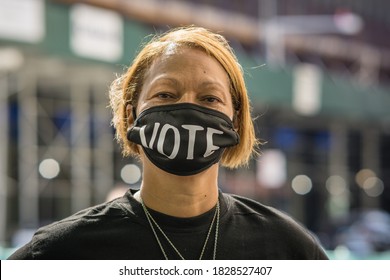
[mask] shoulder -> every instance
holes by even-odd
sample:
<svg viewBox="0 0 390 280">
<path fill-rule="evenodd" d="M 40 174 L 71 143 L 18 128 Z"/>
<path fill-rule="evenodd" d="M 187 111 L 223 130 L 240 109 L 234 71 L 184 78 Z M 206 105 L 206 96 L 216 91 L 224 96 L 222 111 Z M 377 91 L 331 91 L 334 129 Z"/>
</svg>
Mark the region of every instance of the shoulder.
<svg viewBox="0 0 390 280">
<path fill-rule="evenodd" d="M 228 210 L 235 215 L 252 215 L 256 216 L 265 220 L 268 219 L 272 219 L 272 221 L 278 221 L 295 222 L 290 216 L 282 211 L 270 206 L 261 203 L 255 200 L 245 197 L 233 194 L 223 194 L 225 200 L 227 205 Z"/>
<path fill-rule="evenodd" d="M 303 231 L 303 232 L 307 233 L 308 231 L 303 225 L 293 218 L 288 214 L 280 210 L 270 206 L 265 205 L 255 200 L 237 195 L 231 194 L 224 194 L 228 210 L 232 215 L 236 216 L 240 216 L 251 217 L 252 220 L 256 220 L 260 223 L 265 227 L 272 228 L 277 227 L 281 229 L 285 228 L 289 230 Z"/>
<path fill-rule="evenodd" d="M 137 223 L 137 209 L 128 196 L 132 194 L 126 194 L 125 196 L 94 206 L 84 209 L 70 216 L 42 227 L 37 230 L 29 243 L 18 250 L 14 255 L 27 258 L 40 259 L 52 259 L 61 258 L 66 259 L 74 254 L 74 250 L 80 249 L 81 250 L 94 240 L 102 241 L 111 235 L 115 235 L 126 225 L 131 224 L 131 220 Z M 57 253 L 61 251 L 61 256 Z"/>
<path fill-rule="evenodd" d="M 290 258 L 307 259 L 326 258 L 319 242 L 314 234 L 298 221 L 286 213 L 273 207 L 265 205 L 252 199 L 236 195 L 228 194 L 224 194 L 228 212 L 231 220 L 230 222 L 242 231 L 249 232 L 257 237 L 249 237 L 258 240 L 258 242 L 272 244 L 273 252 L 278 251 L 287 255 L 281 255 L 281 258 Z"/>
<path fill-rule="evenodd" d="M 90 225 L 98 223 L 103 223 L 107 220 L 111 220 L 116 218 L 120 218 L 127 215 L 125 209 L 129 209 L 131 212 L 131 208 L 128 202 L 122 197 L 117 199 L 87 208 L 80 211 L 61 220 L 52 223 L 41 228 L 37 231 L 35 235 L 38 235 L 48 231 L 53 232 L 65 232 L 76 228 Z"/>
</svg>

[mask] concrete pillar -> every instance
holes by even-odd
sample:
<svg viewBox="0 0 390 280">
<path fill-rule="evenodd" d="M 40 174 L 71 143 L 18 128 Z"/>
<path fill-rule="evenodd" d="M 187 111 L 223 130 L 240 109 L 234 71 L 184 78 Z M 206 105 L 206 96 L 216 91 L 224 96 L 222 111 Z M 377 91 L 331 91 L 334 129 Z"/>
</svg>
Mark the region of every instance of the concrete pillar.
<svg viewBox="0 0 390 280">
<path fill-rule="evenodd" d="M 72 213 L 76 212 L 85 208 L 91 206 L 90 155 L 90 146 L 89 142 L 90 132 L 90 110 L 89 101 L 90 89 L 88 84 L 83 77 L 82 73 L 75 73 L 75 76 L 72 76 L 70 81 L 71 117 L 71 133 L 72 137 L 71 150 L 71 209 Z"/>
<path fill-rule="evenodd" d="M 17 93 L 18 101 L 20 108 L 19 125 L 19 140 L 18 145 L 19 157 L 18 161 L 19 165 L 19 220 L 20 228 L 35 228 L 39 226 L 39 193 L 38 170 L 38 157 L 37 128 L 38 115 L 37 112 L 37 78 L 33 69 L 26 69 L 21 75 L 21 91 Z"/>
<path fill-rule="evenodd" d="M 363 142 L 362 149 L 362 161 L 363 165 L 362 168 L 372 170 L 376 175 L 376 176 L 380 178 L 380 161 L 379 157 L 380 149 L 379 144 L 380 138 L 379 131 L 375 128 L 370 128 L 368 127 L 363 130 L 362 135 Z M 367 195 L 365 191 L 361 191 L 361 196 L 362 206 L 365 208 L 378 208 L 380 203 L 378 197 L 371 197 Z"/>
<path fill-rule="evenodd" d="M 7 170 L 8 152 L 8 94 L 9 96 L 8 87 L 8 82 L 6 73 L 0 71 L 0 137 L 0 246 L 5 246 L 6 240 L 7 213 L 8 189 L 8 174 Z"/>
<path fill-rule="evenodd" d="M 337 123 L 331 125 L 330 129 L 331 135 L 331 146 L 329 156 L 329 178 L 326 186 L 329 192 L 328 205 L 328 210 L 329 216 L 333 219 L 343 218 L 347 216 L 349 212 L 350 202 L 349 174 L 348 167 L 348 151 L 347 147 L 348 135 L 348 129 L 342 124 L 335 124 Z"/>
<path fill-rule="evenodd" d="M 114 160 L 113 156 L 114 152 L 114 144 L 116 144 L 110 123 L 111 117 L 111 113 L 109 108 L 107 108 L 108 101 L 107 96 L 107 86 L 96 85 L 93 92 L 94 96 L 93 108 L 94 124 L 95 146 L 93 149 L 93 156 L 94 160 L 93 164 L 94 168 L 93 181 L 93 186 L 95 197 L 95 202 L 98 203 L 105 201 L 108 193 L 114 186 Z"/>
</svg>

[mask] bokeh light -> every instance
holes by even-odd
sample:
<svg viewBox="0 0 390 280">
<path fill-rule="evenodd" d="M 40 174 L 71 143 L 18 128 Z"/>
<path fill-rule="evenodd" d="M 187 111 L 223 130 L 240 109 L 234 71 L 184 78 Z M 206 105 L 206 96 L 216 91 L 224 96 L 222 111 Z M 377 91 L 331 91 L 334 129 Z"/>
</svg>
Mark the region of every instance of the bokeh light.
<svg viewBox="0 0 390 280">
<path fill-rule="evenodd" d="M 39 166 L 39 172 L 42 177 L 48 179 L 52 179 L 58 176 L 58 175 L 60 171 L 60 166 L 58 162 L 54 159 L 51 158 L 42 160 Z"/>
<path fill-rule="evenodd" d="M 308 176 L 304 175 L 297 175 L 292 181 L 292 185 L 291 185 L 294 192 L 300 195 L 305 195 L 309 193 L 311 191 L 312 187 L 312 181 Z"/>
<path fill-rule="evenodd" d="M 336 196 L 344 194 L 347 190 L 347 184 L 344 178 L 338 175 L 333 175 L 328 178 L 326 182 L 326 187 L 329 193 L 332 195 Z"/>
<path fill-rule="evenodd" d="M 141 178 L 141 171 L 139 167 L 137 165 L 133 164 L 126 164 L 121 170 L 121 177 L 123 181 L 129 184 L 134 184 L 138 182 Z"/>
<path fill-rule="evenodd" d="M 382 180 L 377 177 L 370 177 L 365 180 L 362 187 L 366 194 L 371 197 L 377 197 L 381 195 L 383 193 L 384 189 L 384 184 Z"/>
</svg>

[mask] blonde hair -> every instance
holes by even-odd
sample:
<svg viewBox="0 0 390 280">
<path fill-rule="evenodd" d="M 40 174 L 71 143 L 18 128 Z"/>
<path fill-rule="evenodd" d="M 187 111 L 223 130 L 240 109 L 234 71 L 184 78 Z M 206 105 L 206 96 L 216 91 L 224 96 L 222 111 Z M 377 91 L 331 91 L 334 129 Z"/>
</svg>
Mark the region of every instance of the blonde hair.
<svg viewBox="0 0 390 280">
<path fill-rule="evenodd" d="M 173 29 L 159 36 L 155 36 L 150 42 L 145 45 L 136 57 L 126 73 L 114 80 L 109 90 L 110 103 L 113 113 L 112 123 L 116 130 L 116 138 L 122 148 L 123 156 L 139 156 L 138 145 L 127 140 L 127 135 L 128 125 L 133 122 L 133 115 L 127 114 L 126 107 L 129 104 L 136 108 L 138 100 L 138 95 L 141 91 L 146 73 L 154 61 L 163 54 L 165 53 L 172 43 L 179 48 L 186 47 L 200 49 L 217 60 L 225 70 L 229 78 L 232 101 L 235 112 L 235 123 L 237 123 L 237 131 L 240 137 L 240 143 L 225 150 L 220 162 L 223 167 L 234 168 L 248 164 L 250 158 L 256 152 L 256 148 L 258 144 L 251 116 L 251 109 L 247 91 L 244 80 L 242 68 L 237 59 L 232 49 L 225 38 L 204 28 L 191 26 Z"/>
</svg>

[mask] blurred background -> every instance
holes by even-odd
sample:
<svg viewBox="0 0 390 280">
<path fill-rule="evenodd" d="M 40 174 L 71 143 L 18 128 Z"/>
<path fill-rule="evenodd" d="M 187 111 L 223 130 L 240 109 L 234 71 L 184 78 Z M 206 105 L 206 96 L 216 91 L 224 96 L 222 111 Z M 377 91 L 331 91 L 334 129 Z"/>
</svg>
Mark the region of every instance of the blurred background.
<svg viewBox="0 0 390 280">
<path fill-rule="evenodd" d="M 114 138 L 114 130 L 110 124 L 111 111 L 108 107 L 108 87 L 118 74 L 125 70 L 149 35 L 165 31 L 172 27 L 194 24 L 222 33 L 229 41 L 243 67 L 252 104 L 258 138 L 264 141 L 262 156 L 252 160 L 249 167 L 237 170 L 221 170 L 220 186 L 224 191 L 244 195 L 287 212 L 317 235 L 332 259 L 390 259 L 390 16 L 390 2 L 385 0 L 128 0 L 0 0 L 0 258 L 5 258 L 16 248 L 29 240 L 37 228 L 81 210 L 120 195 L 129 187 L 138 188 L 141 178 L 142 166 L 135 160 L 122 157 Z"/>
</svg>

